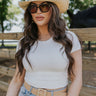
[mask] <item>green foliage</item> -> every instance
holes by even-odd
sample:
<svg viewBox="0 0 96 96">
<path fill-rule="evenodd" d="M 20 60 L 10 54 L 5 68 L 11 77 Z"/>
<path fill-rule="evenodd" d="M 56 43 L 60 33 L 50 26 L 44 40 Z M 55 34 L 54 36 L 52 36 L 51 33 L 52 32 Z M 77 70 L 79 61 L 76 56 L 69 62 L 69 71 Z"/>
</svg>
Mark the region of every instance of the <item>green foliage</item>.
<svg viewBox="0 0 96 96">
<path fill-rule="evenodd" d="M 74 10 L 78 9 L 78 10 L 82 11 L 82 10 L 86 9 L 95 5 L 93 1 L 94 0 L 70 0 L 69 9 L 73 14 Z"/>
<path fill-rule="evenodd" d="M 17 17 L 15 15 L 20 13 L 20 8 L 19 8 L 15 5 L 12 4 L 12 0 L 0 0 L 0 29 L 3 33 L 5 29 L 6 30 L 10 30 L 13 25 L 17 23 L 12 23 L 12 19 L 13 20 L 17 21 Z"/>
</svg>

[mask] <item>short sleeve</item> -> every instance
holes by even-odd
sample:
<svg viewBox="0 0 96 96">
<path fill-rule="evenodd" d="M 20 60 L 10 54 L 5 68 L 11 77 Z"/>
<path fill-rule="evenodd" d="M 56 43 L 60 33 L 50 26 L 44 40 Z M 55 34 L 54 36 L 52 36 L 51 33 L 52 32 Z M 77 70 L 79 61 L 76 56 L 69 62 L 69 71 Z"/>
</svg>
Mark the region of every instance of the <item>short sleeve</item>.
<svg viewBox="0 0 96 96">
<path fill-rule="evenodd" d="M 76 51 L 80 49 L 81 49 L 81 44 L 80 44 L 78 36 L 73 32 L 71 31 L 67 31 L 72 34 L 67 36 L 69 36 L 69 37 L 72 41 L 73 46 L 71 52 L 71 53 Z M 71 37 L 70 38 L 70 36 L 71 36 Z"/>
<path fill-rule="evenodd" d="M 16 53 L 20 48 L 20 40 L 18 40 L 16 48 Z"/>
<path fill-rule="evenodd" d="M 21 47 L 20 46 L 20 42 L 23 37 L 19 39 L 16 46 L 16 53 Z"/>
</svg>

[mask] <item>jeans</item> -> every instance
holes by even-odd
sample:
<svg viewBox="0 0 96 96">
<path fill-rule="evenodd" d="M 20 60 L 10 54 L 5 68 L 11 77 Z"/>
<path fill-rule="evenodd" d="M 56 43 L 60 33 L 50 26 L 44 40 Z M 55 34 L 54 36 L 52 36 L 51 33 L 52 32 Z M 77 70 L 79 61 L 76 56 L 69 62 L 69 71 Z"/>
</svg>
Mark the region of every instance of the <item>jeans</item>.
<svg viewBox="0 0 96 96">
<path fill-rule="evenodd" d="M 32 95 L 31 91 L 33 87 L 35 88 L 37 87 L 31 86 L 31 87 L 29 91 L 25 88 L 24 83 L 23 84 L 20 89 L 18 96 L 37 96 L 33 94 Z M 66 86 L 60 89 L 54 90 L 57 91 L 62 90 L 66 88 L 67 86 L 66 84 Z M 50 92 L 51 92 L 51 96 L 53 96 L 53 92 L 55 91 L 51 90 L 46 90 Z M 68 91 L 68 90 L 67 89 L 67 91 Z"/>
<path fill-rule="evenodd" d="M 20 89 L 18 96 L 37 96 L 33 94 L 32 95 L 31 91 L 33 87 L 31 85 L 30 91 L 29 91 L 25 88 L 24 83 L 23 84 Z"/>
</svg>

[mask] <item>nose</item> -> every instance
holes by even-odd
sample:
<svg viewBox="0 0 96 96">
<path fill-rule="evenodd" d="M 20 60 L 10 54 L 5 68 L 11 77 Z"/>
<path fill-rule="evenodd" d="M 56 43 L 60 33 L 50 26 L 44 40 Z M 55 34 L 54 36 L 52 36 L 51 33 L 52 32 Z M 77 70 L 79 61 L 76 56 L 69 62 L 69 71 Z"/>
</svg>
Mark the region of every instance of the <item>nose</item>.
<svg viewBox="0 0 96 96">
<path fill-rule="evenodd" d="M 41 9 L 40 11 L 39 7 L 37 7 L 37 13 L 41 13 Z"/>
</svg>

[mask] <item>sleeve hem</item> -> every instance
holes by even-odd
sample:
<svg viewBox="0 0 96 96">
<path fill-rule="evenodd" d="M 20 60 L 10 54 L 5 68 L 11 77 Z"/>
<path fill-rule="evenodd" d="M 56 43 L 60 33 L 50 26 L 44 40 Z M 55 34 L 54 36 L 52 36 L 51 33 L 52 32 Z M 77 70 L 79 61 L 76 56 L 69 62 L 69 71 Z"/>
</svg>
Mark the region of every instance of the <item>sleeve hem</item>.
<svg viewBox="0 0 96 96">
<path fill-rule="evenodd" d="M 81 49 L 83 48 L 78 48 L 71 51 L 71 53 L 72 53 Z"/>
</svg>

